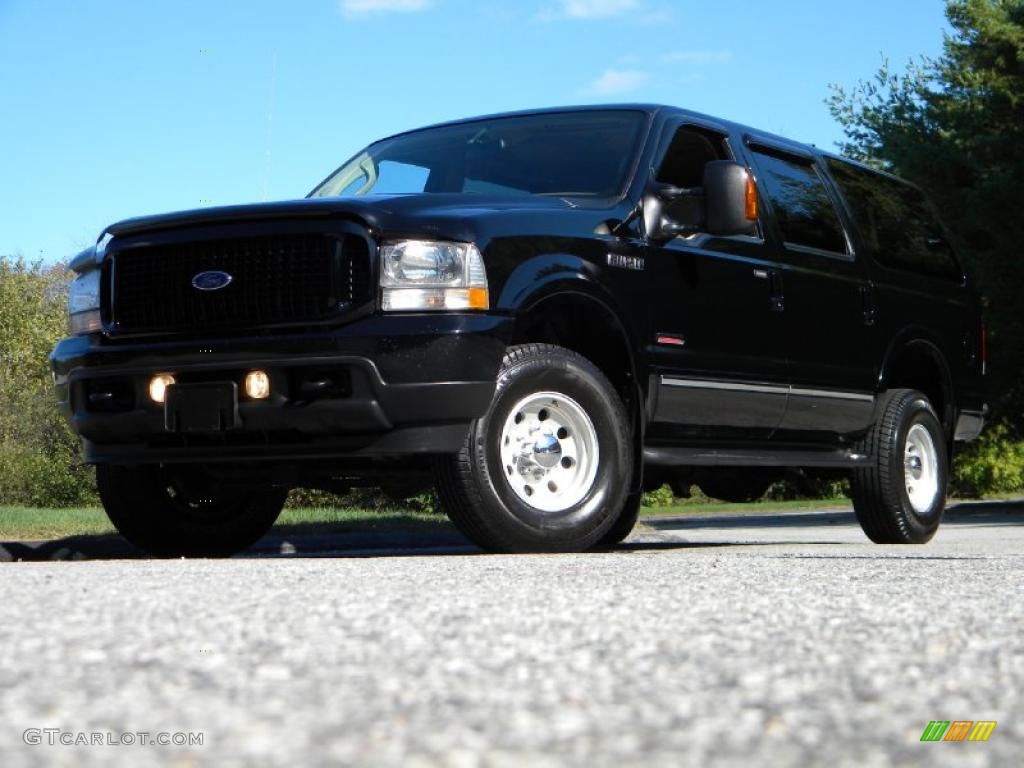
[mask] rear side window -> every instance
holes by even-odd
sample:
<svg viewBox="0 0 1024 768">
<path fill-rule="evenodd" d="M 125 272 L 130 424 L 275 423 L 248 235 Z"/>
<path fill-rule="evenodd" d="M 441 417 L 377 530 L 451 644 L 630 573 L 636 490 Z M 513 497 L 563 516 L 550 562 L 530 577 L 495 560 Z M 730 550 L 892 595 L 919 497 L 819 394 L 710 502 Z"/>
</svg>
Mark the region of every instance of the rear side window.
<svg viewBox="0 0 1024 768">
<path fill-rule="evenodd" d="M 828 165 L 851 209 L 866 250 L 875 261 L 883 266 L 956 281 L 963 280 L 962 271 L 940 225 L 930 210 L 925 198 L 919 190 L 891 178 L 829 158 Z"/>
<path fill-rule="evenodd" d="M 848 253 L 845 235 L 834 205 L 827 188 L 816 167 L 810 160 L 779 154 L 758 148 L 754 150 L 760 172 L 758 181 L 761 188 L 771 202 L 782 237 L 786 244 L 841 254 Z"/>
</svg>

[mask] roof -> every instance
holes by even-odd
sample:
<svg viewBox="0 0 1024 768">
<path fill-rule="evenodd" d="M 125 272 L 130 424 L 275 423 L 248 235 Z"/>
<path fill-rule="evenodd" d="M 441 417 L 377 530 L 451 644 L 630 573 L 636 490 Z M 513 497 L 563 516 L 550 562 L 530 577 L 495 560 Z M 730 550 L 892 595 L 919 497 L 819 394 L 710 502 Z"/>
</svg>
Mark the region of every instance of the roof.
<svg viewBox="0 0 1024 768">
<path fill-rule="evenodd" d="M 617 103 L 550 107 L 489 114 L 445 121 L 400 132 L 380 139 L 381 141 L 428 129 L 453 126 L 487 120 L 509 117 L 589 111 L 641 111 L 653 116 L 660 114 L 678 115 L 746 134 L 771 144 L 790 148 L 805 152 L 818 153 L 822 151 L 813 145 L 801 142 L 729 120 L 669 105 L 646 103 Z"/>
<path fill-rule="evenodd" d="M 676 116 L 684 119 L 689 118 L 699 123 L 748 136 L 756 143 L 763 143 L 779 149 L 839 160 L 911 186 L 915 186 L 906 180 L 893 174 L 831 151 L 824 150 L 812 144 L 799 141 L 733 121 L 670 105 L 650 103 L 616 103 L 549 107 L 513 111 L 461 118 L 420 127 L 397 133 L 374 142 L 382 141 L 428 129 L 452 126 L 506 117 L 593 111 L 642 111 L 653 117 L 660 115 Z"/>
</svg>

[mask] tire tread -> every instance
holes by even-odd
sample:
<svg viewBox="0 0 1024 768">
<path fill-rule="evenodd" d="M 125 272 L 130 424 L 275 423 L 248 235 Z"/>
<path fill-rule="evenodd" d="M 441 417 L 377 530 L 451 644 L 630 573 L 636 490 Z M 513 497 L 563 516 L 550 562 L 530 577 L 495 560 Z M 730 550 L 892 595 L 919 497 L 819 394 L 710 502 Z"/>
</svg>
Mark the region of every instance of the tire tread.
<svg viewBox="0 0 1024 768">
<path fill-rule="evenodd" d="M 915 402 L 924 402 L 934 418 L 934 411 L 924 394 L 910 389 L 895 389 L 885 392 L 879 411 L 881 415 L 860 444 L 859 449 L 872 457 L 871 464 L 854 470 L 851 480 L 851 495 L 856 515 L 862 528 L 871 541 L 881 544 L 900 544 L 923 543 L 932 537 L 937 524 L 928 532 L 915 531 L 906 512 L 901 495 L 903 476 L 893 476 L 893 450 L 901 450 L 896 438 L 907 416 L 907 412 Z M 945 477 L 939 479 L 944 494 Z M 943 446 L 935 446 L 941 451 Z"/>
<path fill-rule="evenodd" d="M 122 536 L 139 549 L 153 555 L 176 557 L 225 557 L 244 550 L 253 544 L 269 530 L 282 510 L 287 494 L 287 489 L 277 488 L 250 495 L 241 513 L 218 524 L 195 524 L 179 517 L 163 495 L 154 467 L 129 468 L 113 465 L 102 465 L 97 468 L 97 485 L 102 504 L 110 521 Z"/>
<path fill-rule="evenodd" d="M 475 478 L 477 470 L 472 441 L 476 438 L 476 428 L 469 430 L 461 450 L 456 454 L 439 457 L 435 465 L 435 482 L 440 501 L 451 522 L 468 538 L 483 549 L 491 552 L 504 553 L 519 552 L 525 550 L 517 538 L 491 522 L 486 512 L 487 500 L 483 498 Z M 568 360 L 585 369 L 596 378 L 606 392 L 615 393 L 614 389 L 602 371 L 577 352 L 553 344 L 541 343 L 528 343 L 508 347 L 500 368 L 503 373 L 518 364 L 546 357 L 556 359 L 560 362 Z M 614 520 L 604 529 L 599 531 L 581 548 L 586 549 L 599 541 L 614 524 Z M 619 439 L 628 440 L 628 434 L 623 433 Z M 552 551 L 561 551 L 560 547 L 553 545 Z M 486 472 L 485 464 L 480 470 Z"/>
</svg>

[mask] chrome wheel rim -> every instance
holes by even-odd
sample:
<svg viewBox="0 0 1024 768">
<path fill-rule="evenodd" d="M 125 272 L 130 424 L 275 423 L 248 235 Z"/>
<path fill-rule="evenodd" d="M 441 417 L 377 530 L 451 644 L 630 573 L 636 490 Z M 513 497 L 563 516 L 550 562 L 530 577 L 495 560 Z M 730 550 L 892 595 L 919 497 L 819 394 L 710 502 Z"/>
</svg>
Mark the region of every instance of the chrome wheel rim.
<svg viewBox="0 0 1024 768">
<path fill-rule="evenodd" d="M 593 486 L 599 462 L 599 448 L 597 434 L 590 417 L 575 400 L 561 393 L 541 392 L 529 395 L 519 400 L 510 411 L 500 435 L 500 452 L 503 475 L 516 496 L 526 504 L 540 511 L 554 513 L 570 509 L 585 498 Z"/>
<path fill-rule="evenodd" d="M 904 476 L 907 495 L 912 508 L 919 514 L 925 514 L 931 510 L 939 493 L 939 474 L 938 453 L 930 432 L 922 424 L 914 424 L 908 432 L 905 444 L 904 457 Z"/>
</svg>

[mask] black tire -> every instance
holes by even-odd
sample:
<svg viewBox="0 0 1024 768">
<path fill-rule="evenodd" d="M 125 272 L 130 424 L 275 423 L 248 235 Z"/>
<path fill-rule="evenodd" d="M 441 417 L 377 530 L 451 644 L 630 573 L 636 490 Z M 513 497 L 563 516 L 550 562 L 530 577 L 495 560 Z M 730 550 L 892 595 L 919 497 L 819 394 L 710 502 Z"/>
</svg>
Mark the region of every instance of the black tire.
<svg viewBox="0 0 1024 768">
<path fill-rule="evenodd" d="M 441 505 L 457 528 L 481 548 L 495 552 L 560 552 L 583 551 L 592 547 L 610 531 L 625 503 L 634 466 L 629 424 L 623 402 L 602 371 L 577 353 L 548 344 L 528 344 L 508 348 L 499 374 L 496 391 L 488 412 L 473 423 L 462 449 L 455 455 L 440 457 L 436 463 L 436 482 Z M 588 419 L 599 450 L 592 483 L 579 485 L 581 500 L 561 510 L 543 511 L 525 502 L 514 489 L 508 476 L 514 472 L 501 458 L 502 432 L 508 419 L 519 418 L 511 412 L 518 403 L 537 393 L 553 393 L 573 401 Z"/>
<path fill-rule="evenodd" d="M 193 473 L 188 482 L 162 466 L 152 465 L 135 466 L 101 465 L 97 467 L 97 483 L 100 497 L 109 519 L 121 534 L 136 547 L 152 555 L 174 557 L 225 557 L 247 549 L 271 528 L 283 508 L 288 489 L 281 488 L 239 489 L 224 490 L 203 481 L 201 474 Z"/>
<path fill-rule="evenodd" d="M 623 508 L 620 512 L 611 528 L 605 533 L 592 549 L 601 550 L 613 548 L 627 538 L 636 526 L 642 502 L 643 492 L 635 492 L 628 495 Z"/>
<path fill-rule="evenodd" d="M 885 393 L 879 409 L 880 417 L 859 447 L 874 460 L 869 466 L 855 470 L 851 480 L 851 494 L 857 518 L 869 539 L 878 544 L 923 544 L 933 537 L 940 524 L 944 508 L 948 477 L 948 454 L 943 430 L 934 409 L 925 395 L 917 391 L 899 388 Z M 907 454 L 908 435 L 918 425 L 925 430 L 934 448 L 934 470 L 937 489 L 932 502 L 924 509 L 914 509 L 908 490 L 908 482 L 914 486 L 913 472 L 920 466 L 913 466 L 913 456 Z M 918 506 L 925 507 L 925 503 L 919 501 Z"/>
</svg>

